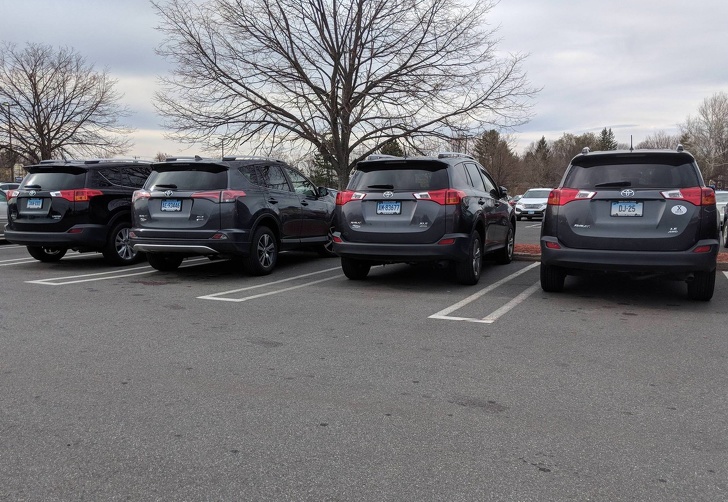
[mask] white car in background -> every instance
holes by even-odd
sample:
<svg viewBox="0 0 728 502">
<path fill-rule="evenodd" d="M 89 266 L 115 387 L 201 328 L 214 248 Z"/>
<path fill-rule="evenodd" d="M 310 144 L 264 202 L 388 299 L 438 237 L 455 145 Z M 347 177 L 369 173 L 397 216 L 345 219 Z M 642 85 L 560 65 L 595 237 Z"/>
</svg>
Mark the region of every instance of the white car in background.
<svg viewBox="0 0 728 502">
<path fill-rule="evenodd" d="M 715 190 L 716 200 L 716 209 L 719 228 L 722 232 L 724 208 L 728 202 L 728 190 Z"/>
<path fill-rule="evenodd" d="M 542 218 L 546 209 L 549 195 L 552 189 L 550 188 L 533 188 L 526 191 L 523 195 L 517 202 L 515 206 L 516 219 L 519 220 L 524 217 L 530 220 L 534 217 Z"/>
<path fill-rule="evenodd" d="M 7 222 L 7 211 L 8 207 L 6 194 L 4 190 L 0 189 L 0 240 L 5 240 L 4 233 L 4 228 Z"/>
</svg>

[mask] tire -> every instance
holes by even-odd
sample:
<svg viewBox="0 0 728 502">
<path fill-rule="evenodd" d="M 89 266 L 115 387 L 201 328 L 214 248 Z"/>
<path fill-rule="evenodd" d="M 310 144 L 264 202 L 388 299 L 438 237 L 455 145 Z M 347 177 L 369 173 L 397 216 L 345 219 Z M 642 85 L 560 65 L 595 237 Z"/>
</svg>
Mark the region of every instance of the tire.
<svg viewBox="0 0 728 502">
<path fill-rule="evenodd" d="M 501 265 L 505 265 L 511 263 L 513 258 L 515 239 L 514 234 L 513 227 L 510 223 L 507 234 L 504 248 L 499 250 L 494 253 L 496 263 Z"/>
<path fill-rule="evenodd" d="M 150 265 L 156 270 L 165 272 L 177 270 L 183 260 L 183 256 L 176 253 L 147 253 L 147 259 Z"/>
<path fill-rule="evenodd" d="M 516 216 L 517 221 L 521 221 L 521 216 Z"/>
<path fill-rule="evenodd" d="M 327 242 L 324 244 L 316 247 L 316 251 L 321 257 L 328 258 L 336 257 L 337 256 L 333 251 L 333 238 L 330 232 L 327 237 Z"/>
<path fill-rule="evenodd" d="M 27 246 L 27 250 L 32 257 L 39 261 L 48 263 L 57 262 L 67 253 L 67 249 L 63 248 L 40 246 Z"/>
<path fill-rule="evenodd" d="M 554 266 L 546 265 L 541 262 L 540 269 L 540 281 L 542 290 L 546 292 L 559 292 L 563 291 L 566 274 L 561 268 Z"/>
<path fill-rule="evenodd" d="M 278 251 L 278 245 L 275 236 L 271 230 L 265 226 L 261 226 L 255 232 L 251 244 L 250 251 L 244 262 L 245 268 L 249 274 L 257 276 L 266 275 L 270 274 L 275 266 L 277 261 Z"/>
<path fill-rule="evenodd" d="M 456 277 L 459 283 L 466 285 L 475 285 L 479 281 L 482 269 L 482 240 L 479 232 L 476 230 L 471 233 L 468 245 L 468 255 L 467 259 L 461 262 L 457 262 L 455 266 Z"/>
<path fill-rule="evenodd" d="M 364 261 L 350 258 L 342 257 L 341 262 L 342 270 L 347 278 L 353 280 L 362 280 L 366 278 L 370 270 L 371 266 L 370 264 Z"/>
<path fill-rule="evenodd" d="M 131 224 L 125 221 L 116 225 L 110 233 L 108 237 L 107 242 L 102 252 L 105 259 L 110 265 L 129 265 L 138 261 L 140 257 L 140 253 L 134 250 L 130 244 L 129 239 L 129 231 Z"/>
<path fill-rule="evenodd" d="M 708 301 L 712 298 L 714 291 L 716 271 L 714 268 L 712 271 L 706 272 L 695 272 L 693 279 L 687 282 L 688 296 L 689 299 L 699 301 Z"/>
</svg>

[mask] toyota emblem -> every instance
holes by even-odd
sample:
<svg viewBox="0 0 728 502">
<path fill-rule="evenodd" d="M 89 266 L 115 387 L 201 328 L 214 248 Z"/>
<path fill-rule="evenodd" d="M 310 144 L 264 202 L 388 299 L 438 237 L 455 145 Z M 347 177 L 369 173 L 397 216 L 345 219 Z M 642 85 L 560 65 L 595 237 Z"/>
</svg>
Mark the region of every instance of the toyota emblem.
<svg viewBox="0 0 728 502">
<path fill-rule="evenodd" d="M 625 189 L 620 192 L 623 197 L 630 197 L 634 196 L 635 192 L 631 189 Z"/>
<path fill-rule="evenodd" d="M 383 197 L 388 198 L 390 198 L 394 196 L 394 193 L 391 191 L 386 191 L 383 193 Z"/>
<path fill-rule="evenodd" d="M 165 196 L 169 197 L 173 195 L 174 192 L 171 190 L 167 190 L 164 192 Z"/>
</svg>

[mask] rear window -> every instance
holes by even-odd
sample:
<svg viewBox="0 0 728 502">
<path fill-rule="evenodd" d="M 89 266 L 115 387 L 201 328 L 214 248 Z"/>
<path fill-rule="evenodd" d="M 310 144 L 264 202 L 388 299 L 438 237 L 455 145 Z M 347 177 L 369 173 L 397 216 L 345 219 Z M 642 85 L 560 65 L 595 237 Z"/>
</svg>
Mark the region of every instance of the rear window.
<svg viewBox="0 0 728 502">
<path fill-rule="evenodd" d="M 158 186 L 180 190 L 192 191 L 213 190 L 220 190 L 228 188 L 228 172 L 225 167 L 213 165 L 197 165 L 193 166 L 185 165 L 183 166 L 156 166 L 145 183 L 145 188 L 149 190 L 154 190 Z"/>
<path fill-rule="evenodd" d="M 358 164 L 357 168 L 352 175 L 348 186 L 349 190 L 408 190 L 416 191 L 437 190 L 449 188 L 449 182 L 447 170 L 447 165 L 439 162 L 370 162 Z"/>
<path fill-rule="evenodd" d="M 31 186 L 37 190 L 50 191 L 76 189 L 85 188 L 86 170 L 63 169 L 65 170 L 58 170 L 38 172 L 31 171 L 24 179 L 21 188 Z"/>
<path fill-rule="evenodd" d="M 572 166 L 564 180 L 563 186 L 572 188 L 585 189 L 591 189 L 613 187 L 651 188 L 683 188 L 700 186 L 701 183 L 692 164 L 686 164 L 672 165 L 660 163 L 625 163 L 621 164 Z"/>
</svg>

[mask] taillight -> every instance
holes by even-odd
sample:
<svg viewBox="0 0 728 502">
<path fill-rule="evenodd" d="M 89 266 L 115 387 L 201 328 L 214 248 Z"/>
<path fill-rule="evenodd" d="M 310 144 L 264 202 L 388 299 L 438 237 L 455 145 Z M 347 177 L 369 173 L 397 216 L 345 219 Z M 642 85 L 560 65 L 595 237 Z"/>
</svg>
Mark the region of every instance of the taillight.
<svg viewBox="0 0 728 502">
<path fill-rule="evenodd" d="M 448 189 L 441 190 L 438 190 L 426 192 L 420 192 L 412 194 L 418 200 L 431 200 L 441 205 L 459 205 L 466 195 L 463 191 Z"/>
<path fill-rule="evenodd" d="M 9 199 L 17 197 L 19 193 L 19 190 L 9 190 L 7 193 L 7 197 L 8 201 Z"/>
<path fill-rule="evenodd" d="M 194 199 L 198 198 L 210 200 L 217 203 L 222 203 L 235 202 L 238 197 L 243 197 L 246 195 L 244 191 L 240 190 L 223 190 L 221 191 L 205 191 L 193 193 L 190 197 Z"/>
<path fill-rule="evenodd" d="M 587 200 L 593 198 L 597 192 L 567 188 L 563 188 L 561 189 L 555 189 L 550 192 L 547 203 L 548 205 L 557 206 L 562 206 L 570 202 L 577 200 Z"/>
<path fill-rule="evenodd" d="M 710 187 L 691 187 L 689 188 L 675 189 L 661 192 L 661 195 L 666 199 L 677 199 L 686 201 L 696 206 L 707 205 L 712 205 L 716 203 L 715 193 Z"/>
<path fill-rule="evenodd" d="M 80 189 L 76 190 L 66 190 L 56 191 L 50 192 L 51 197 L 60 197 L 67 200 L 71 202 L 87 202 L 93 197 L 103 195 L 103 192 L 99 190 L 89 189 Z"/>
<path fill-rule="evenodd" d="M 361 200 L 365 198 L 366 194 L 364 193 L 347 190 L 337 192 L 336 197 L 336 205 L 344 205 L 352 200 Z"/>
<path fill-rule="evenodd" d="M 150 192 L 146 190 L 137 190 L 133 192 L 132 197 L 132 203 L 140 199 L 149 199 L 151 196 L 151 192 Z"/>
</svg>

